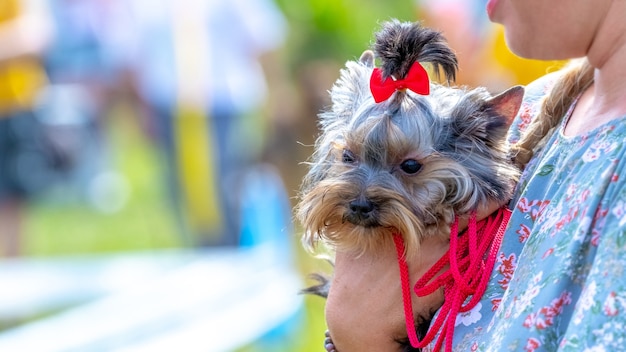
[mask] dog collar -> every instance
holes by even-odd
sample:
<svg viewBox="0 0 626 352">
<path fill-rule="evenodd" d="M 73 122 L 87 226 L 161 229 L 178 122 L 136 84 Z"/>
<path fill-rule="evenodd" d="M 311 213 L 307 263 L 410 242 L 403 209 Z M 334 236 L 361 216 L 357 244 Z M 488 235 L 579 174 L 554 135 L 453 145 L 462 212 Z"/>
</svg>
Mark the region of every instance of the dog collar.
<svg viewBox="0 0 626 352">
<path fill-rule="evenodd" d="M 486 289 L 511 213 L 506 207 L 502 207 L 488 218 L 477 223 L 475 211 L 471 214 L 468 229 L 461 237 L 458 233 L 458 217 L 455 218 L 450 231 L 450 248 L 417 282 L 414 287 L 415 294 L 419 297 L 427 296 L 443 286 L 444 290 L 444 303 L 424 338 L 420 341 L 415 330 L 413 316 L 408 265 L 404 256 L 405 247 L 403 237 L 398 233 L 394 233 L 393 237 L 397 252 L 407 333 L 412 347 L 422 348 L 430 344 L 438 334 L 434 350 L 439 352 L 445 339 L 445 352 L 452 351 L 452 341 L 457 314 L 471 310 L 479 302 Z M 444 272 L 437 276 L 447 265 L 449 267 Z"/>
</svg>

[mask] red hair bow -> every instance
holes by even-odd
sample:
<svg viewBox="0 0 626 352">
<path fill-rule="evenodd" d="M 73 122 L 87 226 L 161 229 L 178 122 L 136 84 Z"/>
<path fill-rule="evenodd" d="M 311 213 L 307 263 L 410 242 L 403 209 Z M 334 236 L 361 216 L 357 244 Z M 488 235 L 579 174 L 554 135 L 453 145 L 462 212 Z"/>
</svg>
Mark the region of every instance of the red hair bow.
<svg viewBox="0 0 626 352">
<path fill-rule="evenodd" d="M 419 62 L 415 62 L 408 71 L 407 78 L 395 80 L 391 77 L 387 77 L 383 82 L 382 75 L 382 70 L 378 68 L 374 68 L 370 80 L 370 89 L 375 102 L 378 103 L 389 99 L 394 92 L 400 90 L 408 89 L 418 94 L 424 95 L 428 95 L 430 86 L 427 72 Z"/>
</svg>

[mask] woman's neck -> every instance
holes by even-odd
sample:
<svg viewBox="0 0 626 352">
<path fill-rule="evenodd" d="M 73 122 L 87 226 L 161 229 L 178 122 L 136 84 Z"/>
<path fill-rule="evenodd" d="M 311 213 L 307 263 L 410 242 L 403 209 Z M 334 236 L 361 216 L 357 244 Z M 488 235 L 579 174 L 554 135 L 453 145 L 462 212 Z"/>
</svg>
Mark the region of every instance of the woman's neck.
<svg viewBox="0 0 626 352">
<path fill-rule="evenodd" d="M 626 116 L 626 64 L 626 24 L 623 19 L 616 15 L 626 13 L 626 1 L 615 1 L 613 6 L 621 8 L 613 9 L 596 34 L 596 38 L 589 49 L 587 58 L 594 69 L 594 83 L 583 93 L 566 126 L 564 134 L 569 136 L 578 135 L 588 132 L 612 120 Z"/>
<path fill-rule="evenodd" d="M 626 22 L 622 16 L 626 11 L 626 1 L 613 1 L 612 6 L 603 23 L 596 34 L 594 41 L 590 47 L 587 56 L 590 63 L 595 68 L 594 81 L 593 107 L 592 111 L 601 114 L 612 113 L 618 115 L 626 113 L 626 77 L 626 34 Z"/>
<path fill-rule="evenodd" d="M 618 112 L 626 106 L 626 64 L 626 41 L 617 47 L 613 47 L 613 51 L 607 59 L 599 64 L 591 62 L 595 67 L 594 80 L 594 104 L 599 112 L 615 110 Z M 626 31 L 623 36 L 626 37 Z"/>
</svg>

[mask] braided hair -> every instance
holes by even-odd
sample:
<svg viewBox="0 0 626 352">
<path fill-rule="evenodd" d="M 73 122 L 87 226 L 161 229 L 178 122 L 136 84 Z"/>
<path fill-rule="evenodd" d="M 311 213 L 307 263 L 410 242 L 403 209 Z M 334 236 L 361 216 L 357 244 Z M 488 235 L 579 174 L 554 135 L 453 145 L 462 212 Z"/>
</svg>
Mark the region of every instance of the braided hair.
<svg viewBox="0 0 626 352">
<path fill-rule="evenodd" d="M 593 76 L 594 72 L 593 68 L 586 59 L 574 60 L 563 69 L 563 73 L 557 80 L 548 94 L 544 99 L 538 116 L 534 119 L 524 132 L 518 142 L 512 146 L 512 153 L 514 157 L 514 162 L 522 170 L 537 151 L 541 149 L 565 116 L 567 111 L 577 98 L 581 94 L 593 83 Z"/>
</svg>

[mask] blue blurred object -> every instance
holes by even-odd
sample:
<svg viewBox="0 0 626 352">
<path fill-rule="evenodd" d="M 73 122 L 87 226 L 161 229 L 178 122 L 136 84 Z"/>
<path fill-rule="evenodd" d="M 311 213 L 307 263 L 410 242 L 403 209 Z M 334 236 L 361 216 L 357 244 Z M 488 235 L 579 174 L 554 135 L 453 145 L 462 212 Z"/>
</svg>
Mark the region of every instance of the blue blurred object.
<svg viewBox="0 0 626 352">
<path fill-rule="evenodd" d="M 261 165 L 248 171 L 243 180 L 243 189 L 241 203 L 241 224 L 240 245 L 245 248 L 260 244 L 271 243 L 281 247 L 285 253 L 289 253 L 290 249 L 287 245 L 293 232 L 291 220 L 291 207 L 286 190 L 279 174 L 275 168 L 269 165 Z"/>
<path fill-rule="evenodd" d="M 256 246 L 271 246 L 275 251 L 275 259 L 287 266 L 293 266 L 291 240 L 294 231 L 291 219 L 291 205 L 281 177 L 274 167 L 268 164 L 259 166 L 247 172 L 242 183 L 244 187 L 241 198 L 241 222 L 240 247 L 245 248 L 252 248 Z M 264 346 L 260 349 L 265 351 L 265 345 L 271 351 L 276 349 L 269 346 L 277 346 L 288 336 L 295 334 L 296 330 L 302 323 L 304 316 L 303 308 L 297 313 L 272 329 L 255 341 L 255 346 Z"/>
</svg>

